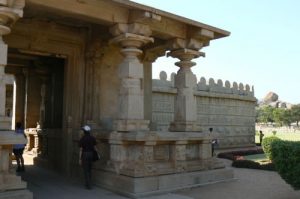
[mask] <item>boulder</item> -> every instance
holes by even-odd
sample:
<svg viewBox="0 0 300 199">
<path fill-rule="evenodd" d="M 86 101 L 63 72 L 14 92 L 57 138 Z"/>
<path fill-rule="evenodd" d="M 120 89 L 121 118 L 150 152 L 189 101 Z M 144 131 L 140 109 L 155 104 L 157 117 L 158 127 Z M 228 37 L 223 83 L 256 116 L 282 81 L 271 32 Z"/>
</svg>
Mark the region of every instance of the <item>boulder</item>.
<svg viewBox="0 0 300 199">
<path fill-rule="evenodd" d="M 278 101 L 278 95 L 277 94 L 273 92 L 270 92 L 265 96 L 263 101 L 266 103 L 270 103 Z"/>
</svg>

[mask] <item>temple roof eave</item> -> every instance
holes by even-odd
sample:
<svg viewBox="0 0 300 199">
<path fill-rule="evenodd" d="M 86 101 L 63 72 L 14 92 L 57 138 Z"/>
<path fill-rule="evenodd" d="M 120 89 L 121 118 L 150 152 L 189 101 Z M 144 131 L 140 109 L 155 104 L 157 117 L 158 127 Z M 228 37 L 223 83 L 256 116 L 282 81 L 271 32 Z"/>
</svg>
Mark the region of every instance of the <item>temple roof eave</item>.
<svg viewBox="0 0 300 199">
<path fill-rule="evenodd" d="M 128 7 L 146 11 L 152 12 L 157 14 L 177 21 L 200 29 L 206 29 L 215 33 L 215 38 L 213 39 L 216 39 L 229 36 L 230 34 L 230 32 L 216 27 L 212 26 L 184 17 L 165 11 L 152 7 L 134 2 L 127 0 L 129 1 L 123 0 L 111 0 L 111 1 L 128 6 Z"/>
<path fill-rule="evenodd" d="M 209 32 L 208 40 L 211 40 L 229 36 L 230 32 L 218 28 L 183 17 L 148 6 L 125 0 L 90 0 L 78 1 L 68 0 L 64 1 L 56 0 L 26 0 L 27 9 L 31 7 L 30 11 L 36 12 L 40 12 L 40 15 L 45 15 L 53 18 L 56 15 L 62 18 L 72 18 L 76 20 L 80 20 L 91 23 L 108 26 L 118 23 L 128 23 L 139 22 L 149 24 L 151 27 L 154 37 L 165 40 L 173 38 L 180 38 L 185 39 L 196 34 L 196 37 L 201 36 L 203 31 Z M 172 30 L 168 29 L 172 26 Z M 145 16 L 149 14 L 152 16 Z"/>
</svg>

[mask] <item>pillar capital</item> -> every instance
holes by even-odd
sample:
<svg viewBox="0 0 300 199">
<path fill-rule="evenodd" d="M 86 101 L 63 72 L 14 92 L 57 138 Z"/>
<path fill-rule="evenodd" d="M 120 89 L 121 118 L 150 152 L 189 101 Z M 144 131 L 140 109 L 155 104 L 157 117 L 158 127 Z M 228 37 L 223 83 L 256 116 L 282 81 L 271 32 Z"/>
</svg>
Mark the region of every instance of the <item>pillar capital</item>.
<svg viewBox="0 0 300 199">
<path fill-rule="evenodd" d="M 191 61 L 192 59 L 197 58 L 201 56 L 205 56 L 206 55 L 202 52 L 197 51 L 197 50 L 183 48 L 181 49 L 173 50 L 167 54 L 168 58 L 170 56 L 174 58 L 178 58 L 180 61 L 175 63 L 175 65 L 181 68 L 189 68 L 195 65 L 196 65 L 196 63 Z"/>
<path fill-rule="evenodd" d="M 10 33 L 11 29 L 10 28 L 19 18 L 23 16 L 23 9 L 25 5 L 25 0 L 4 0 L 0 1 L 0 36 L 2 36 Z"/>
<path fill-rule="evenodd" d="M 154 40 L 153 38 L 136 34 L 132 33 L 124 33 L 117 36 L 111 40 L 110 39 L 110 43 L 115 43 L 121 45 L 121 47 L 126 48 L 139 48 L 144 45 L 150 42 L 153 42 Z"/>
<path fill-rule="evenodd" d="M 204 40 L 193 38 L 184 39 L 178 38 L 174 38 L 176 39 L 169 40 L 168 43 L 168 47 L 171 51 L 175 50 L 184 49 L 189 49 L 193 50 L 198 51 L 205 46 L 206 46 L 206 42 Z"/>
</svg>

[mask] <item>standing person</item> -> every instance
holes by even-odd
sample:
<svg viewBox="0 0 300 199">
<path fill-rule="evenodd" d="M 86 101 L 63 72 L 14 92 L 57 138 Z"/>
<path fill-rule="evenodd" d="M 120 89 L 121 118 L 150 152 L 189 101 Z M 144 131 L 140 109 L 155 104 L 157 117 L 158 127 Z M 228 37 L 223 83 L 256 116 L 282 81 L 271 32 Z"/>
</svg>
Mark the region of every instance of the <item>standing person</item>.
<svg viewBox="0 0 300 199">
<path fill-rule="evenodd" d="M 82 127 L 84 134 L 80 140 L 79 143 L 80 150 L 79 153 L 79 164 L 82 165 L 84 172 L 85 182 L 85 186 L 87 189 L 91 189 L 91 174 L 93 158 L 93 151 L 96 150 L 97 152 L 96 143 L 97 145 L 96 140 L 90 133 L 91 129 L 90 126 L 86 125 Z"/>
<path fill-rule="evenodd" d="M 25 144 L 17 144 L 13 145 L 13 152 L 17 162 L 17 172 L 25 171 L 24 162 L 23 153 L 25 146 Z M 16 123 L 16 128 L 15 133 L 18 134 L 22 135 L 26 138 L 24 131 L 23 127 L 22 129 L 22 124 L 19 122 Z"/>
<path fill-rule="evenodd" d="M 262 131 L 260 129 L 259 134 L 260 146 L 262 143 L 262 142 L 264 135 Z"/>
</svg>

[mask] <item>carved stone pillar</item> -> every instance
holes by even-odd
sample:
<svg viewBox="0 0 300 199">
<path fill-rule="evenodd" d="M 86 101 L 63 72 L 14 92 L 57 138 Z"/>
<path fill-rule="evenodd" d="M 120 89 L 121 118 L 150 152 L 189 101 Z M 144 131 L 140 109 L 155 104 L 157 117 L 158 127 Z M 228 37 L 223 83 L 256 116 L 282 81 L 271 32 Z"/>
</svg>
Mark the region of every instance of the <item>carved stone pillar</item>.
<svg viewBox="0 0 300 199">
<path fill-rule="evenodd" d="M 26 141 L 23 136 L 17 136 L 12 132 L 6 131 L 2 131 L 0 134 L 0 198 L 7 198 L 14 199 L 18 198 L 31 199 L 33 198 L 32 193 L 26 190 L 26 183 L 22 182 L 20 177 L 17 177 L 11 169 L 11 161 L 9 156 L 13 144 L 24 144 Z M 7 63 L 7 52 L 8 48 L 2 39 L 2 36 L 10 33 L 11 31 L 10 27 L 23 15 L 23 8 L 25 4 L 25 0 L 1 0 L 0 3 L 0 80 L 6 78 L 5 77 L 4 69 Z M 5 84 L 1 81 L 0 82 L 0 120 L 2 120 L 4 116 L 3 112 L 5 109 L 5 101 L 6 93 Z"/>
<path fill-rule="evenodd" d="M 200 128 L 196 121 L 197 121 L 197 111 L 196 100 L 193 89 L 196 84 L 196 77 L 191 70 L 192 65 L 193 66 L 197 64 L 191 61 L 192 59 L 197 58 L 204 55 L 204 53 L 198 51 L 202 46 L 202 44 L 195 41 L 196 40 L 191 40 L 188 42 L 180 40 L 176 40 L 175 48 L 167 55 L 179 59 L 180 61 L 175 63 L 176 66 L 180 67 L 175 78 L 175 86 L 177 89 L 177 94 L 175 104 L 175 109 L 174 122 L 171 123 L 170 130 L 173 131 L 200 131 Z"/>
<path fill-rule="evenodd" d="M 114 130 L 121 131 L 148 130 L 149 120 L 144 120 L 144 87 L 143 82 L 144 76 L 143 69 L 143 65 L 137 57 L 143 53 L 143 51 L 139 49 L 144 45 L 150 42 L 153 42 L 153 38 L 148 36 L 152 33 L 147 26 L 139 24 L 118 24 L 111 28 L 111 33 L 116 37 L 110 41 L 113 43 L 118 44 L 122 47 L 121 52 L 124 57 L 123 61 L 119 65 L 119 70 L 120 86 L 119 91 L 118 114 L 118 119 L 114 123 Z"/>
<path fill-rule="evenodd" d="M 4 73 L 4 69 L 7 63 L 7 51 L 8 47 L 7 46 L 4 42 L 2 38 L 2 36 L 9 34 L 11 31 L 10 27 L 23 15 L 24 0 L 2 0 L 4 1 L 0 1 L 0 120 L 2 121 L 6 120 L 5 115 L 6 90 L 6 86 L 3 80 L 5 79 L 6 74 Z M 0 125 L 0 129 L 5 129 L 1 127 Z"/>
</svg>

